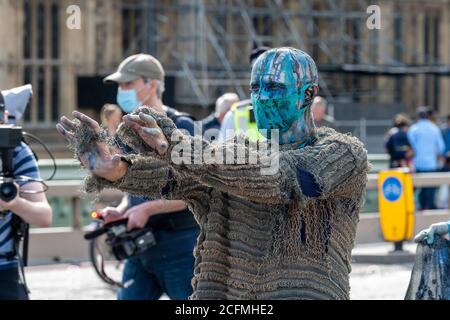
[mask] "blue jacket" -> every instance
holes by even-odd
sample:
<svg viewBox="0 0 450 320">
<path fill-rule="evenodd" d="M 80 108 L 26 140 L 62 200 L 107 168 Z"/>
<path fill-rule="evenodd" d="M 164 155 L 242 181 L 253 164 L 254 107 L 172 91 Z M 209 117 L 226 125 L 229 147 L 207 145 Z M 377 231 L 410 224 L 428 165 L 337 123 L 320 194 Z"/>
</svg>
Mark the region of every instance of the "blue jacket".
<svg viewBox="0 0 450 320">
<path fill-rule="evenodd" d="M 414 158 L 413 158 L 416 169 L 427 171 L 434 171 L 439 169 L 438 160 L 438 155 L 444 155 L 445 147 L 442 135 L 440 130 L 434 123 L 427 119 L 421 119 L 411 127 L 408 132 L 408 138 L 414 151 Z"/>
</svg>

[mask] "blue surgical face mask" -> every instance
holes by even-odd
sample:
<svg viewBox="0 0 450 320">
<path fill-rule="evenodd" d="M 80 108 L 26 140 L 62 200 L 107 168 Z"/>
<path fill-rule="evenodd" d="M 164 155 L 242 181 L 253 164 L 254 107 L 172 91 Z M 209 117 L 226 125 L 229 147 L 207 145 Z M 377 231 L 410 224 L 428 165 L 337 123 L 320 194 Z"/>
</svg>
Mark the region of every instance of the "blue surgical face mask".
<svg viewBox="0 0 450 320">
<path fill-rule="evenodd" d="M 140 106 L 140 102 L 137 98 L 137 94 L 135 90 L 133 89 L 123 90 L 125 89 L 118 88 L 117 97 L 117 102 L 123 111 L 127 113 L 131 113 L 134 109 Z"/>
<path fill-rule="evenodd" d="M 140 89 L 136 91 L 135 89 L 124 89 L 118 88 L 117 96 L 116 100 L 119 105 L 123 111 L 127 113 L 131 113 L 134 109 L 138 108 L 142 103 L 138 100 L 137 95 L 137 93 L 142 92 L 140 91 L 144 90 L 145 86 Z M 145 102 L 148 98 L 148 97 L 149 96 L 145 97 L 143 101 Z"/>
</svg>

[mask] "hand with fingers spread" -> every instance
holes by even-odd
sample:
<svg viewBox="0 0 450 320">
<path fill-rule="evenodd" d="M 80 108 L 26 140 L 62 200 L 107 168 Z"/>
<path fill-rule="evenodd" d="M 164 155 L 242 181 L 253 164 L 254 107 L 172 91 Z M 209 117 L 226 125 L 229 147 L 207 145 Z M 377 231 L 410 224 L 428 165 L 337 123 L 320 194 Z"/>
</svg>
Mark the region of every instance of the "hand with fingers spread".
<svg viewBox="0 0 450 320">
<path fill-rule="evenodd" d="M 441 223 L 432 224 L 429 228 L 425 229 L 420 232 L 415 236 L 414 241 L 418 243 L 424 241 L 426 241 L 428 245 L 432 245 L 434 243 L 435 237 L 436 235 L 441 236 L 445 235 L 449 233 L 449 226 L 450 228 L 449 222 L 439 222 Z"/>
<path fill-rule="evenodd" d="M 112 155 L 110 148 L 106 143 L 105 139 L 101 138 L 101 130 L 100 126 L 97 122 L 81 112 L 74 111 L 73 116 L 78 120 L 71 120 L 64 116 L 60 120 L 56 127 L 60 134 L 68 140 L 71 146 L 75 151 L 82 165 L 89 170 L 95 175 L 110 181 L 116 181 L 123 177 L 126 173 L 129 165 L 121 159 L 120 155 Z"/>
<path fill-rule="evenodd" d="M 125 125 L 129 127 L 135 131 L 143 141 L 147 145 L 158 152 L 159 155 L 165 155 L 169 147 L 169 144 L 162 130 L 158 125 L 157 122 L 153 116 L 149 114 L 143 112 L 139 112 L 136 116 L 136 114 L 132 115 L 132 114 L 124 116 L 123 118 Z"/>
</svg>

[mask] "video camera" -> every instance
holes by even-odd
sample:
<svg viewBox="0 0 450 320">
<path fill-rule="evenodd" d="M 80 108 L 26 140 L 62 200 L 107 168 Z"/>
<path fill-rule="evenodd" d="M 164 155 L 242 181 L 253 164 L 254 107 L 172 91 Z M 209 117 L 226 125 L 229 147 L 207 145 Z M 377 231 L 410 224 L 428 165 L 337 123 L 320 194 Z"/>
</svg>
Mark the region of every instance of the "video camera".
<svg viewBox="0 0 450 320">
<path fill-rule="evenodd" d="M 32 96 L 32 88 L 30 84 L 9 90 L 0 91 L 0 152 L 2 163 L 2 180 L 0 184 L 0 198 L 5 201 L 9 201 L 15 198 L 18 191 L 14 183 L 13 166 L 13 157 L 14 149 L 21 144 L 23 139 L 22 128 L 15 125 L 16 122 L 21 116 L 27 107 Z M 7 110 L 9 114 L 8 117 L 4 116 Z M 7 122 L 10 118 L 13 123 L 9 124 Z"/>
<path fill-rule="evenodd" d="M 130 231 L 127 231 L 127 225 L 128 219 L 123 219 L 105 224 L 91 232 L 86 233 L 83 237 L 87 240 L 92 240 L 106 233 L 106 244 L 110 246 L 116 259 L 120 261 L 141 253 L 145 251 L 156 244 L 156 240 L 151 228 L 134 229 Z M 92 215 L 93 219 L 103 220 L 101 214 L 95 211 Z"/>
</svg>

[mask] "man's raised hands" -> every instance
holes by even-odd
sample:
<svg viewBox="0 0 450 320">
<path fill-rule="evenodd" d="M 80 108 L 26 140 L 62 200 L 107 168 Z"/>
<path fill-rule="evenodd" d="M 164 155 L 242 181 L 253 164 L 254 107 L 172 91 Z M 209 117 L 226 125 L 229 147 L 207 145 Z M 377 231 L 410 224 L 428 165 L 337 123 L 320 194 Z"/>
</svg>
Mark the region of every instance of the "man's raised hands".
<svg viewBox="0 0 450 320">
<path fill-rule="evenodd" d="M 159 155 L 165 155 L 168 150 L 169 144 L 162 130 L 153 116 L 149 114 L 143 112 L 139 112 L 138 114 L 124 116 L 123 118 L 125 125 L 129 127 L 135 131 L 143 141 L 147 145 L 152 149 L 157 151 Z"/>
<path fill-rule="evenodd" d="M 97 121 L 78 111 L 74 111 L 72 115 L 76 118 L 72 121 L 63 115 L 56 127 L 59 133 L 68 140 L 70 145 L 75 151 L 79 159 L 83 166 L 97 176 L 110 181 L 116 181 L 123 177 L 126 173 L 128 168 L 128 163 L 122 161 L 120 155 L 111 153 L 110 149 L 101 133 L 101 128 Z"/>
</svg>

